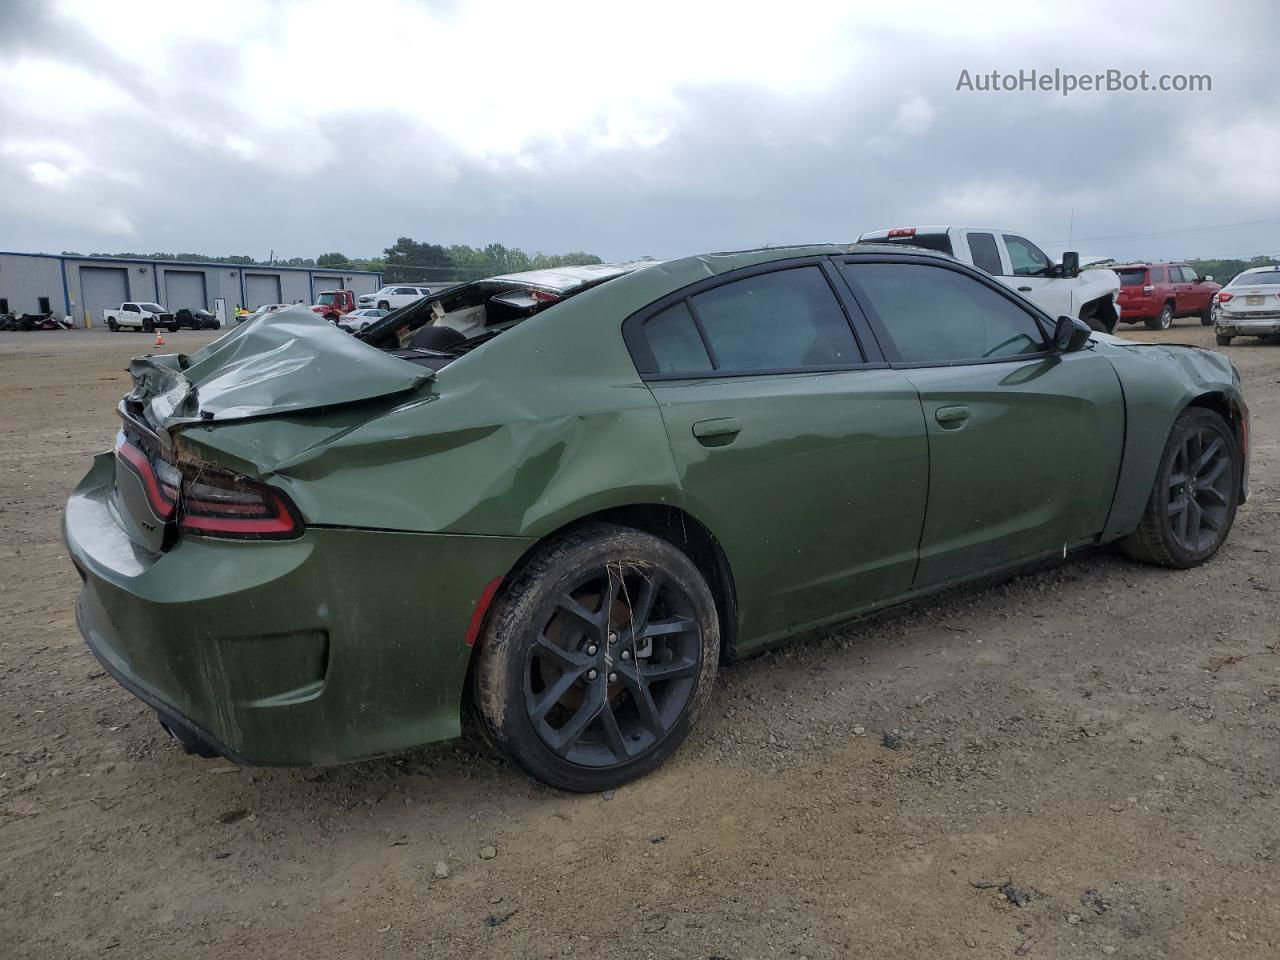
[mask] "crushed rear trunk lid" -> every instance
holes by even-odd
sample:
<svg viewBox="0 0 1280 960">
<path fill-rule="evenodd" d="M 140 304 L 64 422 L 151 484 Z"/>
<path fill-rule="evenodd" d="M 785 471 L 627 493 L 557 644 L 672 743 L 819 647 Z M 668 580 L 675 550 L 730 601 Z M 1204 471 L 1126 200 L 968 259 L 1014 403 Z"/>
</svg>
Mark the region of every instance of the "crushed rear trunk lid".
<svg viewBox="0 0 1280 960">
<path fill-rule="evenodd" d="M 220 422 L 357 402 L 413 390 L 434 377 L 432 370 L 406 362 L 356 339 L 305 307 L 265 315 L 247 323 L 188 356 L 175 354 L 134 358 L 129 367 L 135 387 L 126 400 L 155 429 L 162 432 L 192 422 Z"/>
</svg>

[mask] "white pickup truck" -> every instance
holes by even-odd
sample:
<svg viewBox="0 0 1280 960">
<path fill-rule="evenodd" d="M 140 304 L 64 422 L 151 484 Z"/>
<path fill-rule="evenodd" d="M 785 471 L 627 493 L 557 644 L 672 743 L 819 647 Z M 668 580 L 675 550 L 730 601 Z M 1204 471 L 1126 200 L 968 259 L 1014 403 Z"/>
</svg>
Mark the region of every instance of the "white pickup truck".
<svg viewBox="0 0 1280 960">
<path fill-rule="evenodd" d="M 159 326 L 175 333 L 179 327 L 175 315 L 166 311 L 164 307 L 154 302 L 125 302 L 116 310 L 104 310 L 104 319 L 110 331 L 129 330 L 152 332 Z"/>
<path fill-rule="evenodd" d="M 1118 300 L 1121 280 L 1113 270 L 1100 268 L 1080 270 L 1079 254 L 1072 252 L 1064 253 L 1062 262 L 1056 264 L 1029 240 L 1008 230 L 973 227 L 939 226 L 919 226 L 865 232 L 857 242 L 916 246 L 946 253 L 987 272 L 1034 303 L 1054 318 L 1065 315 L 1085 320 L 1095 330 L 1112 333 L 1120 315 Z"/>
</svg>

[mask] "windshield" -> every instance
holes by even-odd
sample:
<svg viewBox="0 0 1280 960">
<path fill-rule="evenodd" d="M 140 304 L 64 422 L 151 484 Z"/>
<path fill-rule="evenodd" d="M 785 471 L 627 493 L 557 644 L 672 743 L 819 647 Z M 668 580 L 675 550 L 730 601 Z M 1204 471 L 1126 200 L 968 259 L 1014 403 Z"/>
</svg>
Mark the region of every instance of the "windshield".
<svg viewBox="0 0 1280 960">
<path fill-rule="evenodd" d="M 1140 286 L 1146 283 L 1147 272 L 1146 268 L 1131 268 L 1129 269 L 1119 269 L 1115 271 L 1118 275 L 1122 286 Z"/>
<path fill-rule="evenodd" d="M 336 293 L 332 292 L 325 293 L 321 293 L 317 301 L 317 304 L 322 305 L 331 305 L 335 303 L 336 299 Z"/>
<path fill-rule="evenodd" d="M 164 313 L 164 308 L 155 303 L 141 303 L 140 306 L 144 312 L 160 313 Z"/>
<path fill-rule="evenodd" d="M 1237 287 L 1270 284 L 1280 284 L 1280 269 L 1251 274 L 1245 274 L 1238 276 L 1231 282 L 1230 286 Z"/>
</svg>

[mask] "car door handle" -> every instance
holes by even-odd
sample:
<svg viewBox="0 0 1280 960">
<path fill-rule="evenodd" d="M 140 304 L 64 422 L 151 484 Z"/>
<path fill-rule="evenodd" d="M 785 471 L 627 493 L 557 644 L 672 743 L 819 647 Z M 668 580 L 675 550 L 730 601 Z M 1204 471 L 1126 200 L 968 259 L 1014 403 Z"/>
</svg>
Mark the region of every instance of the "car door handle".
<svg viewBox="0 0 1280 960">
<path fill-rule="evenodd" d="M 967 406 L 959 405 L 939 407 L 935 412 L 935 420 L 946 429 L 955 429 L 964 425 L 970 415 L 970 411 Z"/>
<path fill-rule="evenodd" d="M 1029 286 L 1020 286 L 1016 288 L 1020 292 L 1031 292 L 1033 287 Z"/>
<path fill-rule="evenodd" d="M 704 442 L 710 440 L 733 438 L 741 431 L 741 423 L 737 418 L 729 417 L 698 421 L 692 424 L 693 435 L 700 441 Z"/>
</svg>

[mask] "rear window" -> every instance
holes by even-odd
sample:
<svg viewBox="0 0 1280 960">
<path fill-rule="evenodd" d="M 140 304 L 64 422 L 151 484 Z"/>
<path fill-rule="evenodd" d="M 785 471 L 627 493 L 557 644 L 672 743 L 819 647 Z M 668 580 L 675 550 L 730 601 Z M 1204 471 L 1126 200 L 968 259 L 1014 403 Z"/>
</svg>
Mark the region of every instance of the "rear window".
<svg viewBox="0 0 1280 960">
<path fill-rule="evenodd" d="M 1135 269 L 1122 269 L 1115 271 L 1119 275 L 1121 286 L 1141 286 L 1146 284 L 1147 271 L 1144 267 Z"/>
<path fill-rule="evenodd" d="M 868 243 L 897 245 L 918 247 L 944 253 L 949 255 L 953 253 L 949 236 L 944 233 L 933 233 L 929 234 L 918 234 L 911 236 L 903 236 L 884 239 L 868 239 Z"/>
<path fill-rule="evenodd" d="M 1231 282 L 1231 286 L 1250 286 L 1266 284 L 1280 284 L 1280 270 L 1276 270 L 1253 274 L 1246 274 L 1238 276 Z"/>
</svg>

